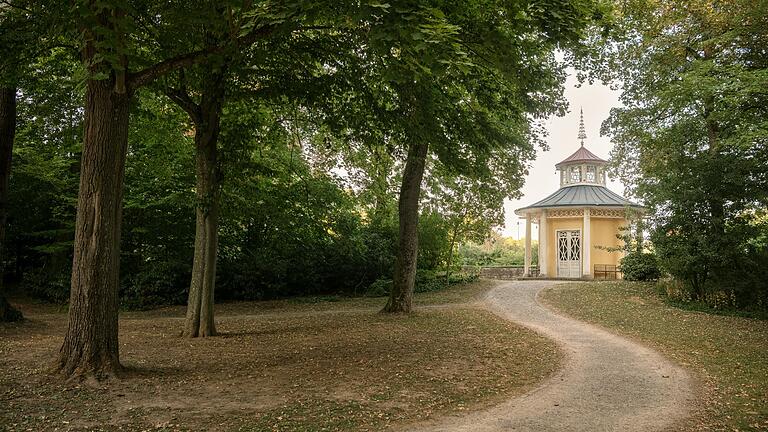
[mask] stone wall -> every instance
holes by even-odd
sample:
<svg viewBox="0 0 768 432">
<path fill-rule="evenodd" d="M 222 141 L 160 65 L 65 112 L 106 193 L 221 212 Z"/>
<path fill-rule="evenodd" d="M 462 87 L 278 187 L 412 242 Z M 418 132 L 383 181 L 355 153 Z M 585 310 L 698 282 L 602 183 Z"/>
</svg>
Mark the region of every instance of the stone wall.
<svg viewBox="0 0 768 432">
<path fill-rule="evenodd" d="M 519 265 L 517 266 L 489 267 L 481 267 L 479 268 L 475 267 L 465 268 L 464 271 L 478 273 L 481 278 L 508 280 L 518 279 L 524 277 L 524 266 Z M 538 267 L 534 265 L 535 266 L 531 266 L 531 276 L 538 276 Z"/>
</svg>

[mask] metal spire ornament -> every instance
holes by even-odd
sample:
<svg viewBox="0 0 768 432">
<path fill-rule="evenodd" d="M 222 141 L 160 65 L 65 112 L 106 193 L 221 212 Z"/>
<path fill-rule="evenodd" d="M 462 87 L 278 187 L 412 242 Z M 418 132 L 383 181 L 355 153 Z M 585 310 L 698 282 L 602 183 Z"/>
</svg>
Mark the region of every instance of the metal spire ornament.
<svg viewBox="0 0 768 432">
<path fill-rule="evenodd" d="M 581 108 L 580 111 L 580 123 L 578 137 L 581 141 L 581 147 L 585 146 L 584 145 L 584 140 L 587 138 L 585 130 L 583 115 L 583 108 Z"/>
</svg>

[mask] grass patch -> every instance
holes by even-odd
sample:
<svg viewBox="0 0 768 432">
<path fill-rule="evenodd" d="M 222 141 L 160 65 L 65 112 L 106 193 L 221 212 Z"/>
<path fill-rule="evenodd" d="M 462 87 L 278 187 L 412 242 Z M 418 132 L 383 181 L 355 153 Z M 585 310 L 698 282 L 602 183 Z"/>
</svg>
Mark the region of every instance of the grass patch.
<svg viewBox="0 0 768 432">
<path fill-rule="evenodd" d="M 689 301 L 681 301 L 668 298 L 664 298 L 665 302 L 671 306 L 681 309 L 696 312 L 700 312 L 715 315 L 729 316 L 733 317 L 750 318 L 760 320 L 768 320 L 768 310 L 761 309 L 747 310 L 743 310 L 728 308 L 716 308 L 703 302 Z"/>
<path fill-rule="evenodd" d="M 308 297 L 296 297 L 278 300 L 259 301 L 226 302 L 216 305 L 216 315 L 221 316 L 244 315 L 266 313 L 298 313 L 332 311 L 360 311 L 364 310 L 377 311 L 382 309 L 387 301 L 387 297 L 306 296 Z M 414 294 L 414 303 L 416 307 L 460 304 L 480 301 L 494 283 L 492 281 L 481 280 L 470 283 L 454 285 L 441 290 Z M 145 317 L 150 316 L 173 317 L 185 317 L 186 306 L 169 306 L 146 311 L 131 311 L 121 312 L 121 317 Z M 32 305 L 22 304 L 21 308 L 25 315 L 30 307 L 33 313 L 58 313 L 66 310 L 59 307 L 47 305 Z"/>
<path fill-rule="evenodd" d="M 693 419 L 684 430 L 695 431 L 731 431 L 768 430 L 768 321 L 729 316 L 715 315 L 672 307 L 660 297 L 653 284 L 624 282 L 594 282 L 560 286 L 542 293 L 543 300 L 557 309 L 576 318 L 595 323 L 644 342 L 696 373 L 702 384 L 704 396 L 700 401 Z"/>
<path fill-rule="evenodd" d="M 410 316 L 394 316 L 376 313 L 385 299 L 341 299 L 337 301 L 238 303 L 220 305 L 217 325 L 222 337 L 191 340 L 178 337 L 183 313 L 174 308 L 120 315 L 121 361 L 131 369 L 127 379 L 109 382 L 103 389 L 62 383 L 44 374 L 60 344 L 66 317 L 63 313 L 27 314 L 31 321 L 18 325 L 0 326 L 0 430 L 211 430 L 273 431 L 374 431 L 427 419 L 441 414 L 485 407 L 531 388 L 558 368 L 559 352 L 553 343 L 524 328 L 518 327 L 468 303 L 486 290 L 481 284 L 417 296 L 420 304 L 445 306 L 423 309 Z"/>
</svg>

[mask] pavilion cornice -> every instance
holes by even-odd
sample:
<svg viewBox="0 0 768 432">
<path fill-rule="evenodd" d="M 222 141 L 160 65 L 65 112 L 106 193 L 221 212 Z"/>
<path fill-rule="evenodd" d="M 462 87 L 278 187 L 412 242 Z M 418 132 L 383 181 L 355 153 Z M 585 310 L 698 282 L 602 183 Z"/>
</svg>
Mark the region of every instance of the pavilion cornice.
<svg viewBox="0 0 768 432">
<path fill-rule="evenodd" d="M 563 206 L 541 207 L 526 209 L 521 209 L 516 212 L 519 216 L 529 215 L 533 218 L 537 220 L 543 211 L 547 211 L 547 218 L 565 218 L 582 217 L 585 209 L 589 209 L 591 217 L 604 218 L 626 218 L 628 210 L 634 212 L 644 213 L 645 208 L 622 206 L 590 205 L 573 205 L 569 206 Z"/>
</svg>

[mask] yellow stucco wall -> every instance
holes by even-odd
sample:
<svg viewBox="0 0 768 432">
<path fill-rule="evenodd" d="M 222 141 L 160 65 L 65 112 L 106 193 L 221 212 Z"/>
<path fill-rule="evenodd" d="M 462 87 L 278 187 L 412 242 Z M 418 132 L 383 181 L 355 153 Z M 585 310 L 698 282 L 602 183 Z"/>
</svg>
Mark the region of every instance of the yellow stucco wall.
<svg viewBox="0 0 768 432">
<path fill-rule="evenodd" d="M 591 224 L 591 273 L 595 264 L 618 265 L 623 254 L 619 251 L 611 252 L 595 247 L 618 247 L 622 245 L 622 241 L 616 237 L 621 227 L 626 225 L 626 220 L 613 218 L 599 218 L 592 216 L 590 220 Z M 557 238 L 556 234 L 558 230 L 581 230 L 582 242 L 584 237 L 583 216 L 574 218 L 547 218 L 547 269 L 549 277 L 557 277 Z"/>
<path fill-rule="evenodd" d="M 623 255 L 621 251 L 616 251 L 610 252 L 598 247 L 609 247 L 613 248 L 620 247 L 624 244 L 620 239 L 616 237 L 619 232 L 621 227 L 626 226 L 626 220 L 620 219 L 597 218 L 591 217 L 591 237 L 592 242 L 591 257 L 592 270 L 596 264 L 618 265 L 620 260 Z"/>
</svg>

